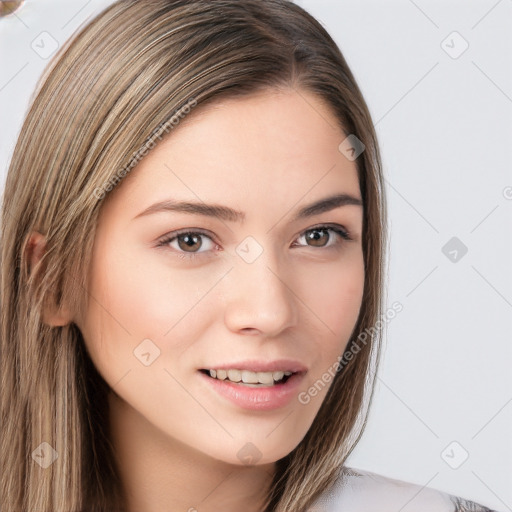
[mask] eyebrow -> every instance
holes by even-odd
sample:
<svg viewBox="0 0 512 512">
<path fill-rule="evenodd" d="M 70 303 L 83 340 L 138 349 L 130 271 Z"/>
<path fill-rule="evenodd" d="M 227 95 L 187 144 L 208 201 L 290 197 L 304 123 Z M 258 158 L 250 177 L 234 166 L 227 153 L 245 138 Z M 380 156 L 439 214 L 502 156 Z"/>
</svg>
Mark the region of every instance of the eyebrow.
<svg viewBox="0 0 512 512">
<path fill-rule="evenodd" d="M 245 213 L 222 205 L 214 204 L 208 204 L 201 202 L 179 201 L 169 199 L 153 204 L 135 216 L 132 220 L 144 216 L 156 213 L 167 212 L 178 212 L 203 215 L 220 219 L 225 221 L 238 222 L 243 222 L 245 219 Z M 349 194 L 341 193 L 321 199 L 303 207 L 297 211 L 293 219 L 295 221 L 335 209 L 336 208 L 348 205 L 363 206 L 362 200 Z"/>
</svg>

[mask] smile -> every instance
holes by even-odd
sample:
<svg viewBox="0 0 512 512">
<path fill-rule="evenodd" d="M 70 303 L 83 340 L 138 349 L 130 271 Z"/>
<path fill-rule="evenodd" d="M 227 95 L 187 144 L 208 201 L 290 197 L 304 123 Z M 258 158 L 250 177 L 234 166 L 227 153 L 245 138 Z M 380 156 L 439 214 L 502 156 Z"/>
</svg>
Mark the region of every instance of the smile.
<svg viewBox="0 0 512 512">
<path fill-rule="evenodd" d="M 294 372 L 288 371 L 258 372 L 254 372 L 249 370 L 229 369 L 228 370 L 222 369 L 200 370 L 213 378 L 222 381 L 227 380 L 234 383 L 238 383 L 252 387 L 272 386 L 278 383 L 285 383 Z"/>
<path fill-rule="evenodd" d="M 289 371 L 255 372 L 245 370 L 231 369 L 227 370 L 201 369 L 198 373 L 209 390 L 222 397 L 239 408 L 260 411 L 269 411 L 279 409 L 288 405 L 298 393 L 300 385 L 305 377 L 306 371 L 293 372 Z M 245 382 L 246 380 L 253 381 L 257 379 L 257 382 Z"/>
</svg>

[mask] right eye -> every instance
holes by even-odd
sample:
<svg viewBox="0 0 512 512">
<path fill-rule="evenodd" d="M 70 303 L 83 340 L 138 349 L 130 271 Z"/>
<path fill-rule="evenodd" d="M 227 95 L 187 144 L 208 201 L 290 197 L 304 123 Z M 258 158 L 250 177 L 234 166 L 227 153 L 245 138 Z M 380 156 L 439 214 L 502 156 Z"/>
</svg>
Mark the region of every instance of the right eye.
<svg viewBox="0 0 512 512">
<path fill-rule="evenodd" d="M 173 251 L 177 252 L 177 256 L 181 258 L 193 258 L 199 254 L 206 253 L 217 246 L 210 236 L 203 232 L 199 231 L 193 231 L 189 229 L 185 229 L 179 231 L 173 232 L 166 235 L 158 241 L 157 247 L 169 246 Z M 206 249 L 201 251 L 199 249 L 203 248 L 204 244 L 203 239 L 206 239 L 210 242 L 206 244 Z"/>
</svg>

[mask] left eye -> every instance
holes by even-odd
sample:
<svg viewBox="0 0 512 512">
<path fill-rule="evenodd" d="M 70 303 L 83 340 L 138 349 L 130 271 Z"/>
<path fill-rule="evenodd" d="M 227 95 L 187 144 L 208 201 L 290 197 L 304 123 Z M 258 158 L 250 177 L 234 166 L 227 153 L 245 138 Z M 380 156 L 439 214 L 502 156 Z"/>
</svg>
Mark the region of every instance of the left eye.
<svg viewBox="0 0 512 512">
<path fill-rule="evenodd" d="M 217 246 L 210 235 L 200 231 L 195 231 L 186 230 L 172 233 L 159 240 L 157 246 L 170 246 L 173 250 L 177 252 L 177 256 L 181 258 L 193 258 L 203 253 L 207 253 Z M 343 228 L 336 226 L 318 226 L 305 231 L 295 240 L 300 242 L 305 240 L 306 244 L 300 243 L 293 245 L 301 247 L 305 246 L 309 247 L 326 248 L 344 243 L 335 236 L 332 236 L 332 232 L 344 241 L 352 240 L 349 235 Z M 209 240 L 204 248 L 203 239 Z"/>
<path fill-rule="evenodd" d="M 327 226 L 321 226 L 309 229 L 302 234 L 297 240 L 303 239 L 307 242 L 313 242 L 311 247 L 328 247 L 334 245 L 336 243 L 328 244 L 331 240 L 335 240 L 336 237 L 331 237 L 330 232 L 334 232 L 335 234 L 340 236 L 343 240 L 350 240 L 348 233 L 340 228 Z M 324 233 L 320 235 L 317 234 Z"/>
</svg>

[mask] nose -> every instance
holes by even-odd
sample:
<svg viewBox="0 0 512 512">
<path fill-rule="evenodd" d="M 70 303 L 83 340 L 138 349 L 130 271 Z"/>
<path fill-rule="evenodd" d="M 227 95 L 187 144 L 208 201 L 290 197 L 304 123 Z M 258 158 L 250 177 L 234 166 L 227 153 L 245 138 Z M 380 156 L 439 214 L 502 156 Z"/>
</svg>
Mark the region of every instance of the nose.
<svg viewBox="0 0 512 512">
<path fill-rule="evenodd" d="M 233 332 L 273 337 L 278 336 L 284 330 L 297 324 L 298 314 L 298 299 L 293 290 L 293 280 L 290 272 L 283 273 L 274 257 L 272 257 L 269 250 L 265 250 L 254 262 L 248 263 L 240 258 L 235 258 L 235 267 L 224 282 L 226 302 L 224 321 L 227 327 Z"/>
</svg>

